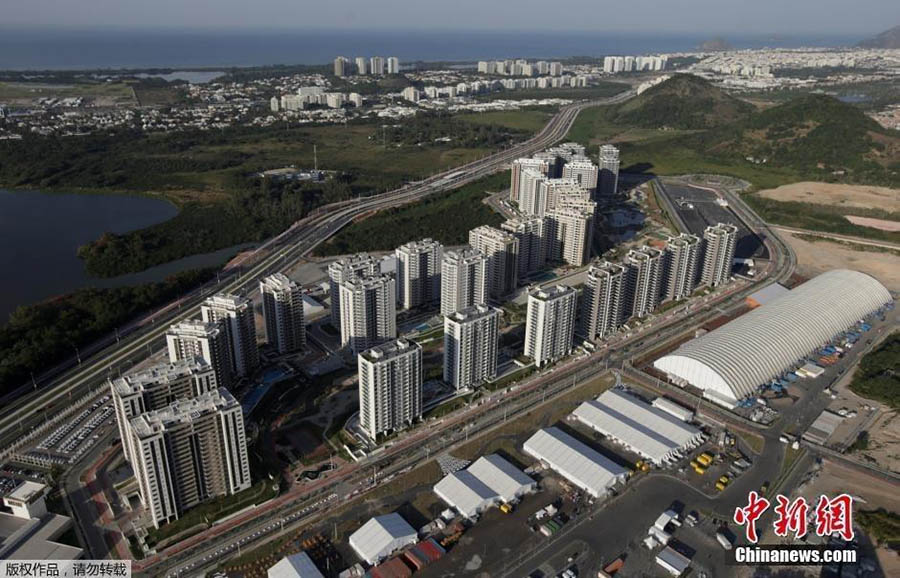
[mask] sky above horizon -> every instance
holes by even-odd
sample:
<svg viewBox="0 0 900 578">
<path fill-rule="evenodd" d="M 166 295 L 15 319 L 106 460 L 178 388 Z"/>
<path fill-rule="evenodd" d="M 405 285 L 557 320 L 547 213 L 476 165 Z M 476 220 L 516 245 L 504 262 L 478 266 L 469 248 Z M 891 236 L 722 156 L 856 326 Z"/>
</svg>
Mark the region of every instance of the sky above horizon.
<svg viewBox="0 0 900 578">
<path fill-rule="evenodd" d="M 168 28 L 304 30 L 313 28 L 359 30 L 400 29 L 408 28 L 453 30 L 458 29 L 510 31 L 530 30 L 577 31 L 661 32 L 708 35 L 771 34 L 873 35 L 900 23 L 900 3 L 896 0 L 859 0 L 850 4 L 843 0 L 757 0 L 753 2 L 734 0 L 631 0 L 627 2 L 588 0 L 564 0 L 550 4 L 544 0 L 456 0 L 441 2 L 430 0 L 345 0 L 338 2 L 298 0 L 142 0 L 29 0 L 5 3 L 0 27 L 55 28 L 118 28 L 151 29 Z"/>
</svg>

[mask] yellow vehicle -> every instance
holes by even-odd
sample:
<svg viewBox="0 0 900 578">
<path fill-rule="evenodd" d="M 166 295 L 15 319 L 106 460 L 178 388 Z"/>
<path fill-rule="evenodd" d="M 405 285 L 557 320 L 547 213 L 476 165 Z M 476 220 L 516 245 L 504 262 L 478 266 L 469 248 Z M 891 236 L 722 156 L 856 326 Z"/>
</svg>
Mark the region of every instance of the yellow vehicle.
<svg viewBox="0 0 900 578">
<path fill-rule="evenodd" d="M 638 460 L 635 464 L 635 471 L 641 471 L 645 472 L 650 470 L 650 465 L 646 462 L 642 460 Z"/>
<path fill-rule="evenodd" d="M 730 481 L 728 477 L 724 475 L 719 478 L 718 482 L 724 485 L 727 485 Z"/>
<path fill-rule="evenodd" d="M 696 466 L 695 468 L 694 466 L 694 470 L 697 474 L 702 475 L 704 474 L 706 470 L 704 467 L 700 466 Z"/>
<path fill-rule="evenodd" d="M 699 468 L 700 466 L 700 465 L 697 460 L 692 460 L 690 463 L 691 467 L 695 469 Z"/>
<path fill-rule="evenodd" d="M 697 456 L 697 461 L 705 467 L 708 467 L 712 462 L 712 456 L 705 452 Z"/>
<path fill-rule="evenodd" d="M 723 484 L 721 481 L 717 482 L 715 486 L 718 491 L 723 491 L 726 487 L 727 484 Z"/>
<path fill-rule="evenodd" d="M 500 511 L 506 514 L 512 513 L 513 509 L 511 505 L 507 503 L 503 503 L 500 507 Z"/>
</svg>

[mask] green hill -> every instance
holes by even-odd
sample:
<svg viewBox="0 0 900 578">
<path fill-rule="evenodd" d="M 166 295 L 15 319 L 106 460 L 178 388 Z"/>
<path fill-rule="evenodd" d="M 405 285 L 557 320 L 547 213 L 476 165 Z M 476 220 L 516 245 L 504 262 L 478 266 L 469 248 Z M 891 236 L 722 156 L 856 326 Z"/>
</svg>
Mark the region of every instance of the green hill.
<svg viewBox="0 0 900 578">
<path fill-rule="evenodd" d="M 754 110 L 753 106 L 730 95 L 701 78 L 690 74 L 676 74 L 667 80 L 647 90 L 640 95 L 617 108 L 613 120 L 618 123 L 646 128 L 705 129 L 725 125 L 745 118 Z"/>
<path fill-rule="evenodd" d="M 744 120 L 683 138 L 683 144 L 704 155 L 729 158 L 760 165 L 788 169 L 799 174 L 818 178 L 840 176 L 856 182 L 888 182 L 895 179 L 900 167 L 900 133 L 882 127 L 858 108 L 825 95 L 807 95 L 753 114 Z"/>
</svg>

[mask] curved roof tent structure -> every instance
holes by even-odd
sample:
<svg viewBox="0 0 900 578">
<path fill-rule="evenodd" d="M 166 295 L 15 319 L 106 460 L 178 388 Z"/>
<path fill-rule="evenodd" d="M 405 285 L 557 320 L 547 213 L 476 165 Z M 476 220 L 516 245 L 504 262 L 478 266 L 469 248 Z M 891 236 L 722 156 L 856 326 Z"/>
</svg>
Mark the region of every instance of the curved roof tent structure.
<svg viewBox="0 0 900 578">
<path fill-rule="evenodd" d="M 654 366 L 671 377 L 702 389 L 711 399 L 730 405 L 739 399 L 754 394 L 758 386 L 782 374 L 798 361 L 864 317 L 892 300 L 890 292 L 876 280 L 866 274 L 849 270 L 832 270 L 815 277 L 784 295 L 684 345 L 672 353 L 655 361 Z"/>
</svg>

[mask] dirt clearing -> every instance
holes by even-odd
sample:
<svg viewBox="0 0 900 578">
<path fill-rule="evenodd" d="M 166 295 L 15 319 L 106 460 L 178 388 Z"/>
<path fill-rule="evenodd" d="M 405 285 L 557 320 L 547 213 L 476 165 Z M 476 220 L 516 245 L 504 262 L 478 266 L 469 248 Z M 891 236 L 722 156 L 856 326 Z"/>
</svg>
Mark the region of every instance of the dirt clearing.
<svg viewBox="0 0 900 578">
<path fill-rule="evenodd" d="M 894 221 L 848 215 L 845 218 L 852 223 L 858 225 L 891 232 L 896 232 L 900 231 L 900 221 Z"/>
<path fill-rule="evenodd" d="M 852 269 L 871 275 L 892 291 L 900 291 L 900 256 L 888 251 L 882 252 L 875 248 L 857 244 L 846 244 L 825 240 L 809 241 L 792 234 L 782 231 L 780 233 L 796 252 L 798 263 L 798 273 L 804 276 L 812 277 L 828 270 L 843 268 Z"/>
<path fill-rule="evenodd" d="M 789 201 L 854 208 L 872 209 L 890 212 L 900 211 L 900 189 L 893 189 L 884 187 L 857 185 L 845 185 L 829 183 L 811 182 L 800 182 L 758 192 L 760 196 L 780 201 Z"/>
</svg>

